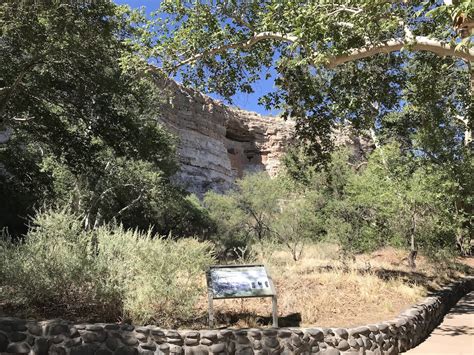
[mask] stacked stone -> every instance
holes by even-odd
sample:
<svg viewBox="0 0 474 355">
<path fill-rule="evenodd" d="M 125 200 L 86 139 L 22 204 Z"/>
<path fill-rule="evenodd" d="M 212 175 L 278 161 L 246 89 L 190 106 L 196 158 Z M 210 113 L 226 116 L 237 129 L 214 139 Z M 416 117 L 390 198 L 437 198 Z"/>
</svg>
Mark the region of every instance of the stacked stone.
<svg viewBox="0 0 474 355">
<path fill-rule="evenodd" d="M 29 321 L 13 318 L 0 318 L 0 353 L 32 354 L 87 355 L 135 355 L 139 354 L 152 355 L 212 355 L 229 354 L 244 355 L 289 354 L 350 355 L 360 354 L 371 355 L 395 355 L 406 351 L 421 343 L 442 320 L 451 307 L 465 294 L 474 288 L 474 278 L 467 278 L 462 282 L 448 286 L 436 296 L 428 298 L 423 302 L 407 310 L 394 320 L 355 328 L 319 328 L 301 329 L 297 328 L 243 329 L 232 329 L 192 331 L 164 330 L 154 326 L 136 327 L 126 324 L 92 324 L 72 325 L 62 319 L 42 322 Z"/>
</svg>

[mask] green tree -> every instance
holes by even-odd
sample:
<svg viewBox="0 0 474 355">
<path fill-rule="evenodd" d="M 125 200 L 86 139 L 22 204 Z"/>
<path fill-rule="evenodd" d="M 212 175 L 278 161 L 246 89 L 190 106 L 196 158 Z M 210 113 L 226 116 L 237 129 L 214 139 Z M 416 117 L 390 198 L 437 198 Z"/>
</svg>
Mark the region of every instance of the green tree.
<svg viewBox="0 0 474 355">
<path fill-rule="evenodd" d="M 454 250 L 456 245 L 456 229 L 462 226 L 453 216 L 453 209 L 461 191 L 457 189 L 456 181 L 451 178 L 448 171 L 442 169 L 434 164 L 423 162 L 421 158 L 403 153 L 398 144 L 392 144 L 375 151 L 369 160 L 367 167 L 362 173 L 353 175 L 347 186 L 347 201 L 351 207 L 359 212 L 359 218 L 367 235 L 375 239 L 375 246 L 392 245 L 410 248 L 409 263 L 414 268 L 417 251 L 420 249 L 434 256 L 438 250 Z"/>
<path fill-rule="evenodd" d="M 237 181 L 236 188 L 223 195 L 212 192 L 208 192 L 205 196 L 204 201 L 204 205 L 209 209 L 210 217 L 217 223 L 217 234 L 218 242 L 222 242 L 225 249 L 238 248 L 257 243 L 261 243 L 267 239 L 274 237 L 272 225 L 273 221 L 280 212 L 279 200 L 282 196 L 283 186 L 279 180 L 271 180 L 269 176 L 265 173 L 258 173 L 249 175 L 242 179 Z"/>
<path fill-rule="evenodd" d="M 461 74 L 457 81 L 469 84 L 469 62 L 474 60 L 474 52 L 468 26 L 469 20 L 474 17 L 474 6 L 470 0 L 450 1 L 347 1 L 326 2 L 288 1 L 194 3 L 164 1 L 157 15 L 156 43 L 147 43 L 147 54 L 161 58 L 159 63 L 165 72 L 178 73 L 185 83 L 193 84 L 200 89 L 217 93 L 229 99 L 238 91 L 251 92 L 253 83 L 274 69 L 277 90 L 262 98 L 265 105 L 284 110 L 284 115 L 296 118 L 299 137 L 310 140 L 313 153 L 327 159 L 331 148 L 330 131 L 335 124 L 349 121 L 357 127 L 372 127 L 386 111 L 399 111 L 404 77 L 399 75 L 406 63 L 411 62 L 414 53 L 432 52 L 425 60 L 443 59 L 447 55 Z M 468 111 L 463 105 L 452 112 L 453 117 L 459 116 L 463 121 L 465 143 L 471 142 L 472 92 L 467 88 Z"/>
<path fill-rule="evenodd" d="M 198 222 L 201 209 L 168 181 L 176 171 L 175 138 L 158 123 L 159 106 L 164 94 L 155 84 L 157 73 L 148 71 L 148 63 L 136 53 L 132 38 L 145 38 L 145 34 L 137 24 L 142 17 L 140 13 L 107 1 L 81 2 L 35 2 L 31 4 L 15 1 L 5 1 L 0 6 L 0 73 L 0 129 L 4 130 L 4 138 L 0 144 L 0 169 L 2 212 L 0 224 L 24 232 L 25 217 L 43 204 L 68 204 L 75 213 L 83 215 L 85 228 L 92 228 L 115 219 L 131 227 L 148 228 L 151 224 L 161 233 L 195 233 L 186 217 Z"/>
<path fill-rule="evenodd" d="M 318 236 L 320 232 L 322 221 L 318 219 L 319 215 L 314 209 L 313 200 L 314 196 L 309 190 L 304 193 L 298 192 L 294 192 L 290 194 L 286 194 L 285 199 L 279 201 L 281 210 L 279 214 L 272 222 L 273 232 L 277 241 L 287 247 L 291 253 L 292 257 L 295 262 L 299 260 L 303 253 L 305 246 L 310 242 L 314 242 L 318 240 Z"/>
<path fill-rule="evenodd" d="M 455 164 L 454 159 L 442 164 L 421 153 L 421 150 L 407 149 L 400 142 L 383 145 L 370 154 L 366 162 L 353 164 L 348 150 L 339 148 L 332 153 L 331 159 L 324 169 L 316 169 L 310 165 L 304 170 L 310 174 L 290 175 L 313 193 L 308 201 L 319 222 L 320 229 L 314 234 L 341 245 L 343 255 L 348 256 L 355 253 L 369 251 L 388 245 L 410 249 L 409 262 L 415 268 L 416 253 L 420 250 L 432 257 L 457 251 L 464 254 L 469 253 L 471 229 L 471 220 L 466 208 L 472 203 L 472 183 L 465 179 L 464 174 L 473 174 L 468 160 L 462 159 Z M 286 161 L 287 168 L 290 172 L 298 170 L 299 163 L 308 164 L 305 155 L 301 153 Z"/>
<path fill-rule="evenodd" d="M 262 246 L 264 242 L 275 241 L 284 245 L 289 248 L 295 261 L 300 257 L 304 246 L 307 241 L 313 238 L 317 225 L 309 198 L 291 182 L 283 177 L 270 178 L 266 173 L 257 173 L 249 175 L 238 181 L 235 190 L 222 195 L 210 192 L 205 195 L 204 203 L 217 226 L 217 242 L 221 243 L 225 249 L 241 253 L 256 245 Z"/>
</svg>

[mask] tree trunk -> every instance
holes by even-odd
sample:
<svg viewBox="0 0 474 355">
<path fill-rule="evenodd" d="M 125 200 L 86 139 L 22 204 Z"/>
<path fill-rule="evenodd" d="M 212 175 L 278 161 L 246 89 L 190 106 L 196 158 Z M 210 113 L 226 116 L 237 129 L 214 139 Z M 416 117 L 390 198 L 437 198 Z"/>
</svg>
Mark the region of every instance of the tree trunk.
<svg viewBox="0 0 474 355">
<path fill-rule="evenodd" d="M 410 233 L 410 252 L 408 256 L 408 264 L 411 269 L 415 269 L 416 267 L 416 259 L 418 251 L 417 250 L 415 242 L 416 224 L 416 206 L 412 214 L 412 227 Z"/>
<path fill-rule="evenodd" d="M 468 107 L 467 117 L 465 123 L 465 131 L 464 144 L 467 149 L 472 148 L 473 132 L 472 134 L 473 125 L 471 121 L 472 119 L 472 115 L 474 112 L 474 62 L 468 60 L 468 69 L 470 77 L 470 81 L 471 107 Z M 455 28 L 461 36 L 462 39 L 468 38 L 474 34 L 474 29 L 473 20 L 465 16 L 467 15 L 460 13 L 462 14 L 458 14 L 456 19 L 454 19 L 455 23 Z"/>
<path fill-rule="evenodd" d="M 471 100 L 470 107 L 467 108 L 467 117 L 460 118 L 465 127 L 464 130 L 464 146 L 468 149 L 472 149 L 473 135 L 473 131 L 472 133 L 473 128 L 472 117 L 471 117 L 474 112 L 474 62 L 468 62 L 468 69 L 470 77 L 470 90 Z"/>
<path fill-rule="evenodd" d="M 410 252 L 408 256 L 408 264 L 411 269 L 416 269 L 416 259 L 418 251 L 416 250 L 415 245 L 414 236 L 412 233 L 411 240 L 411 245 Z"/>
<path fill-rule="evenodd" d="M 466 256 L 470 255 L 471 251 L 472 250 L 469 250 L 470 241 L 470 237 L 465 235 L 462 229 L 463 228 L 457 228 L 456 235 L 456 245 L 459 251 L 462 256 Z"/>
</svg>

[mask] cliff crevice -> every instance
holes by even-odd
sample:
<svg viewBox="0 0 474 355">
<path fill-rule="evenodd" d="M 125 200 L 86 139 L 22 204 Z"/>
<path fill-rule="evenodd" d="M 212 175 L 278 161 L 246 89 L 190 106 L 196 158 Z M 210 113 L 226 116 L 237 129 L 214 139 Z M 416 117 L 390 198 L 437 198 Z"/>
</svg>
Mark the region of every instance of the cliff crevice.
<svg viewBox="0 0 474 355">
<path fill-rule="evenodd" d="M 170 99 L 162 106 L 160 121 L 174 133 L 179 138 L 178 151 L 178 157 L 181 167 L 176 177 L 176 181 L 189 191 L 201 195 L 210 190 L 218 192 L 224 192 L 232 187 L 236 179 L 243 176 L 246 172 L 265 171 L 272 176 L 276 174 L 280 166 L 280 158 L 287 150 L 293 139 L 294 123 L 277 117 L 268 117 L 227 106 L 222 103 L 194 90 L 186 88 L 173 81 L 159 84 L 164 88 Z"/>
</svg>

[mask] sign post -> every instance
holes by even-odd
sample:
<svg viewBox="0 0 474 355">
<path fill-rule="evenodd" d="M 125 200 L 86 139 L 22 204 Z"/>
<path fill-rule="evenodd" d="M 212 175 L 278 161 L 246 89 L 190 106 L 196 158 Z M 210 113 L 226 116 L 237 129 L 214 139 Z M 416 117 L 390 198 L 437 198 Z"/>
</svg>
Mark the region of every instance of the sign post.
<svg viewBox="0 0 474 355">
<path fill-rule="evenodd" d="M 264 265 L 235 265 L 211 266 L 206 274 L 208 290 L 209 314 L 209 325 L 210 329 L 214 326 L 213 299 L 244 298 L 267 297 L 272 297 L 272 309 L 273 327 L 278 327 L 278 312 L 276 291 L 273 282 Z"/>
</svg>

